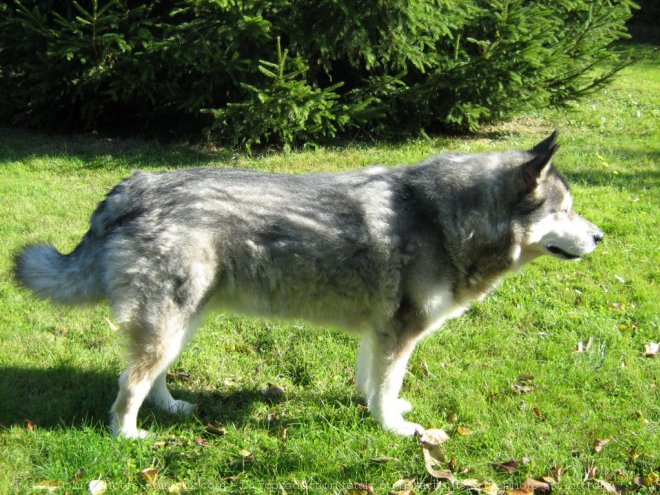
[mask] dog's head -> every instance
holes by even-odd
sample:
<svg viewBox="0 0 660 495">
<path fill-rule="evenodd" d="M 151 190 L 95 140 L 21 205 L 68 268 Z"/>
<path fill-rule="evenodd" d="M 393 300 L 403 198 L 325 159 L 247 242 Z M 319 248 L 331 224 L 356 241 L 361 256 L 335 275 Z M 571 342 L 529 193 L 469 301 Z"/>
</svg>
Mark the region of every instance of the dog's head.
<svg viewBox="0 0 660 495">
<path fill-rule="evenodd" d="M 522 259 L 531 259 L 543 254 L 549 254 L 561 259 L 577 259 L 593 251 L 605 235 L 599 228 L 576 213 L 573 208 L 571 193 L 568 184 L 552 164 L 553 157 L 558 148 L 556 142 L 557 130 L 547 138 L 529 150 L 528 159 L 517 171 L 517 178 L 519 201 L 517 209 L 523 232 L 521 251 Z"/>
</svg>

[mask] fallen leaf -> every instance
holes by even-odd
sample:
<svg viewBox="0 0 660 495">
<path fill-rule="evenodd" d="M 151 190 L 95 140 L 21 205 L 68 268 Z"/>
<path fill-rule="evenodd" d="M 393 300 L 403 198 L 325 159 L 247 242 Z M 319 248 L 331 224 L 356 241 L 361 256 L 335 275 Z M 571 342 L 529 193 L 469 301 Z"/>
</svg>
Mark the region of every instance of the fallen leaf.
<svg viewBox="0 0 660 495">
<path fill-rule="evenodd" d="M 414 478 L 410 478 L 408 479 L 400 479 L 395 482 L 392 486 L 392 491 L 398 492 L 399 491 L 409 490 L 413 489 L 416 479 Z"/>
<path fill-rule="evenodd" d="M 88 483 L 88 488 L 90 495 L 100 495 L 104 494 L 107 490 L 107 483 L 103 480 L 93 480 Z"/>
<path fill-rule="evenodd" d="M 514 383 L 512 386 L 513 391 L 518 393 L 525 394 L 531 392 L 535 390 L 535 386 L 531 385 L 527 385 L 522 383 Z"/>
<path fill-rule="evenodd" d="M 597 469 L 595 466 L 591 466 L 593 467 L 590 467 L 585 475 L 584 480 L 586 481 L 591 479 L 595 479 L 598 470 Z"/>
<path fill-rule="evenodd" d="M 64 482 L 55 480 L 42 480 L 33 486 L 33 489 L 36 490 L 44 491 L 48 493 L 55 493 L 61 490 L 65 484 Z"/>
<path fill-rule="evenodd" d="M 168 493 L 172 495 L 185 495 L 189 494 L 189 491 L 184 481 L 181 482 L 178 482 L 171 485 L 168 489 Z"/>
<path fill-rule="evenodd" d="M 371 457 L 370 462 L 378 464 L 382 464 L 387 463 L 393 461 L 398 461 L 398 459 L 386 456 L 378 456 L 373 458 L 372 459 Z"/>
<path fill-rule="evenodd" d="M 27 429 L 31 431 L 34 431 L 36 428 L 37 427 L 35 423 L 32 421 L 26 418 L 25 417 L 24 422 L 25 424 Z"/>
<path fill-rule="evenodd" d="M 660 475 L 652 470 L 649 474 L 642 476 L 637 477 L 633 480 L 638 486 L 651 487 L 655 487 L 660 486 Z"/>
<path fill-rule="evenodd" d="M 511 459 L 503 463 L 496 463 L 492 465 L 494 469 L 498 470 L 502 472 L 509 473 L 509 474 L 517 472 L 519 467 L 518 463 L 515 459 Z"/>
<path fill-rule="evenodd" d="M 449 435 L 441 429 L 428 429 L 419 435 L 419 442 L 422 447 L 428 448 L 438 446 L 444 443 L 450 439 Z"/>
<path fill-rule="evenodd" d="M 428 429 L 419 435 L 419 443 L 422 447 L 425 466 L 428 473 L 435 478 L 441 480 L 455 483 L 456 480 L 451 471 L 437 469 L 437 466 L 445 461 L 445 456 L 440 447 L 445 442 L 449 440 L 449 436 L 442 430 L 438 429 Z"/>
<path fill-rule="evenodd" d="M 529 492 L 534 493 L 549 493 L 551 490 L 551 484 L 545 481 L 541 481 L 528 478 L 522 484 L 520 488 Z"/>
<path fill-rule="evenodd" d="M 559 466 L 553 466 L 550 471 L 550 475 L 551 474 L 553 479 L 557 482 L 561 482 L 561 479 L 566 470 L 567 469 Z"/>
<path fill-rule="evenodd" d="M 608 482 L 600 479 L 594 479 L 590 480 L 597 484 L 602 488 L 608 493 L 618 494 L 620 493 L 615 486 Z"/>
<path fill-rule="evenodd" d="M 608 439 L 597 439 L 594 443 L 594 452 L 597 453 L 601 453 L 605 445 L 606 445 L 612 440 Z"/>
<path fill-rule="evenodd" d="M 285 390 L 279 386 L 274 384 L 268 383 L 267 387 L 262 390 L 262 393 L 266 396 L 273 399 L 277 399 L 281 398 L 285 396 Z"/>
<path fill-rule="evenodd" d="M 213 421 L 206 421 L 206 432 L 212 435 L 223 436 L 227 435 L 228 431 L 221 423 Z"/>
<path fill-rule="evenodd" d="M 454 457 L 452 457 L 449 462 L 448 465 L 449 470 L 453 472 L 456 472 L 456 461 Z"/>
<path fill-rule="evenodd" d="M 191 377 L 192 379 L 192 374 L 187 372 L 170 372 L 172 371 L 168 372 L 167 376 L 173 379 L 186 382 L 186 381 L 190 381 Z"/>
<path fill-rule="evenodd" d="M 201 437 L 199 437 L 195 439 L 195 444 L 199 446 L 208 446 L 208 441 L 205 439 Z"/>
<path fill-rule="evenodd" d="M 366 495 L 374 493 L 374 489 L 372 485 L 363 483 L 354 483 L 352 488 L 349 489 L 348 492 L 349 495 Z"/>
<path fill-rule="evenodd" d="M 534 414 L 540 419 L 545 419 L 542 413 L 538 407 L 534 407 L 533 410 Z"/>
<path fill-rule="evenodd" d="M 254 458 L 252 452 L 249 451 L 245 449 L 241 449 L 240 451 L 239 449 L 239 454 L 244 461 L 247 462 L 253 462 Z"/>
<path fill-rule="evenodd" d="M 660 343 L 657 343 L 651 342 L 646 344 L 645 345 L 645 357 L 653 357 L 660 353 Z"/>
<path fill-rule="evenodd" d="M 468 479 L 461 482 L 461 487 L 468 488 L 477 493 L 483 493 L 487 495 L 498 495 L 499 491 L 499 488 L 497 484 L 488 482 L 480 482 L 477 480 L 472 479 Z"/>
<path fill-rule="evenodd" d="M 473 432 L 468 428 L 464 426 L 460 425 L 456 428 L 456 433 L 462 436 L 468 436 L 472 434 Z"/>
<path fill-rule="evenodd" d="M 484 483 L 480 486 L 480 490 L 487 495 L 498 495 L 499 491 L 499 486 L 495 483 Z"/>
<path fill-rule="evenodd" d="M 156 482 L 158 478 L 159 474 L 157 469 L 153 467 L 148 467 L 139 472 L 144 482 L 151 486 L 155 486 Z"/>
</svg>

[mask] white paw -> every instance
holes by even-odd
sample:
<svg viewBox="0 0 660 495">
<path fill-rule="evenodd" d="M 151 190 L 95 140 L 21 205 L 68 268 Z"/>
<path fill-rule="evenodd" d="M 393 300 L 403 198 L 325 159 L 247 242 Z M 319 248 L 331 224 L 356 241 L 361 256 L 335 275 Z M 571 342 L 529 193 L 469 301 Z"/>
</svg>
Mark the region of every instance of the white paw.
<svg viewBox="0 0 660 495">
<path fill-rule="evenodd" d="M 413 436 L 417 434 L 421 434 L 425 431 L 424 427 L 418 424 L 411 422 L 406 421 L 402 419 L 395 421 L 390 420 L 382 424 L 384 428 L 397 434 L 403 436 Z"/>
<path fill-rule="evenodd" d="M 411 411 L 413 408 L 412 404 L 408 401 L 404 399 L 398 398 L 400 399 L 397 399 L 394 405 L 395 410 L 397 410 L 400 414 L 404 414 Z"/>
<path fill-rule="evenodd" d="M 145 430 L 137 428 L 127 429 L 123 430 L 119 430 L 114 427 L 112 429 L 113 436 L 116 438 L 135 439 L 145 439 L 150 436 L 149 432 Z"/>
</svg>

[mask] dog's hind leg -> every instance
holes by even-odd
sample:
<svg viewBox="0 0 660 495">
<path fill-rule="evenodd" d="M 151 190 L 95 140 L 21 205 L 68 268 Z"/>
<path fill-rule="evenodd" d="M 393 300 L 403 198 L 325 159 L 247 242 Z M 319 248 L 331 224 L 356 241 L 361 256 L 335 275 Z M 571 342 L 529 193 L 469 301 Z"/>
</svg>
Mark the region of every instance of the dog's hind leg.
<svg viewBox="0 0 660 495">
<path fill-rule="evenodd" d="M 178 400 L 173 398 L 166 384 L 167 369 L 158 376 L 151 389 L 147 397 L 147 400 L 157 407 L 171 413 L 178 414 L 191 414 L 196 410 L 196 405 L 182 400 Z"/>
<path fill-rule="evenodd" d="M 370 394 L 370 387 L 369 378 L 371 365 L 372 349 L 372 341 L 370 336 L 363 336 L 361 340 L 358 352 L 356 378 L 356 387 L 358 392 L 363 398 L 368 399 Z"/>
<path fill-rule="evenodd" d="M 410 410 L 411 406 L 409 402 L 399 398 L 399 394 L 401 389 L 408 361 L 416 345 L 416 340 L 408 341 L 402 341 L 396 334 L 383 332 L 371 336 L 371 357 L 370 362 L 368 407 L 373 416 L 381 423 L 384 428 L 404 436 L 410 436 L 425 429 L 421 425 L 406 421 L 402 415 Z"/>
<path fill-rule="evenodd" d="M 130 349 L 130 364 L 119 378 L 119 392 L 116 400 L 111 409 L 111 427 L 115 435 L 131 438 L 144 438 L 148 432 L 137 428 L 137 416 L 142 403 L 148 396 L 159 406 L 171 411 L 182 412 L 189 412 L 195 407 L 187 402 L 174 400 L 169 392 L 165 383 L 165 375 L 168 367 L 178 356 L 191 335 L 193 327 L 189 318 L 182 314 L 175 303 L 170 303 L 156 316 L 152 318 L 145 317 L 139 322 L 129 322 L 125 328 L 128 333 Z"/>
</svg>

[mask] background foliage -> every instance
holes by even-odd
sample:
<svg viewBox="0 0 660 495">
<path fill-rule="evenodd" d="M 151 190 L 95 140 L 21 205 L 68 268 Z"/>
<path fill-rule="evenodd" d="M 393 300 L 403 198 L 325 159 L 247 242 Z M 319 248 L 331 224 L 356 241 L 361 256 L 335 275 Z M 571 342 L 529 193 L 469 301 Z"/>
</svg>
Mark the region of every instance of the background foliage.
<svg viewBox="0 0 660 495">
<path fill-rule="evenodd" d="M 197 134 L 203 130 L 222 140 L 249 147 L 255 144 L 291 145 L 325 140 L 358 129 L 376 136 L 424 130 L 472 130 L 526 108 L 557 104 L 580 96 L 601 85 L 626 62 L 610 47 L 612 42 L 626 36 L 625 25 L 635 4 L 630 0 L 464 0 L 412 0 L 405 2 L 389 0 L 244 0 L 84 0 L 69 2 L 50 0 L 5 1 L 0 8 L 0 116 L 17 125 L 64 130 L 176 131 Z"/>
</svg>

